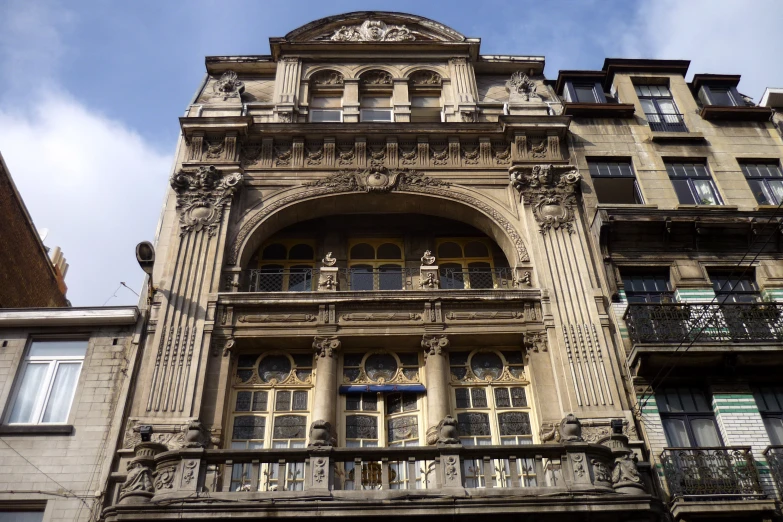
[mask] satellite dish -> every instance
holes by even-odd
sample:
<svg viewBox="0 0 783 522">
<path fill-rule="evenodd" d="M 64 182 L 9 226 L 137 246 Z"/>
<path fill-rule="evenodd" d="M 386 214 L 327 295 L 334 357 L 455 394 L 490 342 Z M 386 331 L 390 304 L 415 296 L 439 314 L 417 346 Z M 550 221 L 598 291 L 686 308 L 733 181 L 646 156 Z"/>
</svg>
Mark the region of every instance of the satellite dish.
<svg viewBox="0 0 783 522">
<path fill-rule="evenodd" d="M 37 231 L 42 242 L 44 242 L 46 239 L 49 233 L 49 229 L 45 228 L 41 229 Z"/>
</svg>

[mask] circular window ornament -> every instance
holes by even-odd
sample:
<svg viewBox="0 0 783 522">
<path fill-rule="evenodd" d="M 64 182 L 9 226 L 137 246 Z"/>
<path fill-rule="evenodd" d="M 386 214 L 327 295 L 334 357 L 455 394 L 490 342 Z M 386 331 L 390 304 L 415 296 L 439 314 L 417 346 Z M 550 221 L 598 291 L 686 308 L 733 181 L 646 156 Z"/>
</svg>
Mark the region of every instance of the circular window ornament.
<svg viewBox="0 0 783 522">
<path fill-rule="evenodd" d="M 481 352 L 473 355 L 471 359 L 471 369 L 477 378 L 484 380 L 492 380 L 499 379 L 503 371 L 503 363 L 501 359 L 497 354 L 490 352 Z"/>
<path fill-rule="evenodd" d="M 392 380 L 396 374 L 398 367 L 396 358 L 390 354 L 373 354 L 368 357 L 365 362 L 365 370 L 367 375 L 371 380 L 380 382 Z"/>
<path fill-rule="evenodd" d="M 291 362 L 285 355 L 271 355 L 262 359 L 259 365 L 258 372 L 259 376 L 263 382 L 271 383 L 272 382 L 282 382 L 288 377 L 291 371 Z"/>
</svg>

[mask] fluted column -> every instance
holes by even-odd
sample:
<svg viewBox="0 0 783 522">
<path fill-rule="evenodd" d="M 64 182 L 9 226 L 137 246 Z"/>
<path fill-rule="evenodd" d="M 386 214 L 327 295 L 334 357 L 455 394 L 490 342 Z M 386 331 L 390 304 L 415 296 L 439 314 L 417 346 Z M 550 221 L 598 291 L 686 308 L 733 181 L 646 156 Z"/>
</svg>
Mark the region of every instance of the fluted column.
<svg viewBox="0 0 783 522">
<path fill-rule="evenodd" d="M 425 370 L 427 389 L 428 424 L 426 436 L 427 444 L 436 444 L 438 437 L 438 425 L 446 416 L 450 415 L 449 398 L 449 368 L 444 349 L 450 343 L 445 335 L 425 335 L 421 342 L 425 358 Z"/>
<path fill-rule="evenodd" d="M 310 446 L 317 446 L 334 445 L 337 407 L 337 360 L 340 343 L 339 339 L 335 337 L 315 337 L 313 344 L 317 359 L 316 366 L 316 377 L 312 417 L 313 421 L 310 430 Z"/>
</svg>

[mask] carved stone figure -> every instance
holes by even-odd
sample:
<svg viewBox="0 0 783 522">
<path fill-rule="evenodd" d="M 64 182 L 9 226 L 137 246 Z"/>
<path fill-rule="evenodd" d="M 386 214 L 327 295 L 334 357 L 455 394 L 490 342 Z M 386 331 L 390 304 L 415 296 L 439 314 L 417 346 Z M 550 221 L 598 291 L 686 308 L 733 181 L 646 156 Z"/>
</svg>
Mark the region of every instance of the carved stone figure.
<svg viewBox="0 0 783 522">
<path fill-rule="evenodd" d="M 438 86 L 442 84 L 442 79 L 440 75 L 432 71 L 422 70 L 413 72 L 410 76 L 411 83 L 415 85 L 430 86 Z"/>
<path fill-rule="evenodd" d="M 513 99 L 515 94 L 524 101 L 542 101 L 541 97 L 536 91 L 536 83 L 521 71 L 516 71 L 506 83 L 505 87 Z"/>
<path fill-rule="evenodd" d="M 431 254 L 433 253 L 429 250 L 425 250 L 425 251 L 421 259 L 422 264 L 425 265 L 429 266 L 434 265 L 436 258 Z"/>
<path fill-rule="evenodd" d="M 366 85 L 392 85 L 392 75 L 385 71 L 375 70 L 363 74 L 361 77 L 361 82 Z"/>
<path fill-rule="evenodd" d="M 240 97 L 245 88 L 243 82 L 239 80 L 237 74 L 233 71 L 229 70 L 222 74 L 219 80 L 213 84 L 213 92 L 219 97 L 221 97 L 225 100 L 229 98 L 236 98 Z"/>
<path fill-rule="evenodd" d="M 581 176 L 572 166 L 536 165 L 532 167 L 515 167 L 510 175 L 510 180 L 513 186 L 519 191 L 524 202 L 532 206 L 533 213 L 542 234 L 551 229 L 562 229 L 572 233 L 575 214 L 576 192 Z"/>
<path fill-rule="evenodd" d="M 419 285 L 421 288 L 430 289 L 435 289 L 439 288 L 440 284 L 439 280 L 433 272 L 429 272 L 420 282 Z"/>
<path fill-rule="evenodd" d="M 337 263 L 337 259 L 333 257 L 332 256 L 332 252 L 328 252 L 322 260 L 322 264 L 327 267 L 333 267 Z"/>
<path fill-rule="evenodd" d="M 221 218 L 224 208 L 241 186 L 243 178 L 241 173 L 233 173 L 224 175 L 213 166 L 201 166 L 195 172 L 182 170 L 172 176 L 170 183 L 177 195 L 177 207 L 179 212 L 181 235 L 191 232 L 206 230 L 210 237 L 214 235 Z"/>
<path fill-rule="evenodd" d="M 334 276 L 330 274 L 325 276 L 323 280 L 319 282 L 319 287 L 325 290 L 333 291 L 337 289 L 337 282 Z"/>
<path fill-rule="evenodd" d="M 315 74 L 311 77 L 311 81 L 314 85 L 323 86 L 327 86 L 344 85 L 344 80 L 343 75 L 335 71 L 327 70 L 329 71 L 321 71 Z"/>
<path fill-rule="evenodd" d="M 335 439 L 333 435 L 332 425 L 328 422 L 320 419 L 312 422 L 309 431 L 309 442 L 308 446 L 312 447 L 323 446 L 333 446 L 335 443 Z"/>
<path fill-rule="evenodd" d="M 368 20 L 360 25 L 354 26 L 343 26 L 335 32 L 331 39 L 332 41 L 369 42 L 394 41 L 411 41 L 415 40 L 415 36 L 404 25 L 400 26 L 395 25 L 389 26 L 382 21 L 372 20 Z"/>
<path fill-rule="evenodd" d="M 439 422 L 437 428 L 438 435 L 437 444 L 459 444 L 457 424 L 457 420 L 450 416 L 447 416 Z"/>
<path fill-rule="evenodd" d="M 188 425 L 188 429 L 185 435 L 186 444 L 185 447 L 190 448 L 205 448 L 207 444 L 208 438 L 207 434 L 199 420 L 193 420 Z"/>
<path fill-rule="evenodd" d="M 638 470 L 636 456 L 630 451 L 617 458 L 616 458 L 612 474 L 612 483 L 613 487 L 618 493 L 635 494 L 643 493 L 645 489 L 642 478 Z"/>
<path fill-rule="evenodd" d="M 564 442 L 581 442 L 582 440 L 581 434 L 582 428 L 579 419 L 573 414 L 569 414 L 561 421 L 559 430 L 560 434 L 560 439 Z"/>
<path fill-rule="evenodd" d="M 153 485 L 152 476 L 152 470 L 147 466 L 135 461 L 130 461 L 127 465 L 127 476 L 125 481 L 120 488 L 120 503 L 131 503 L 144 502 L 138 498 L 135 502 L 130 501 L 127 497 L 135 496 L 145 498 L 151 498 L 154 494 L 155 489 Z"/>
</svg>

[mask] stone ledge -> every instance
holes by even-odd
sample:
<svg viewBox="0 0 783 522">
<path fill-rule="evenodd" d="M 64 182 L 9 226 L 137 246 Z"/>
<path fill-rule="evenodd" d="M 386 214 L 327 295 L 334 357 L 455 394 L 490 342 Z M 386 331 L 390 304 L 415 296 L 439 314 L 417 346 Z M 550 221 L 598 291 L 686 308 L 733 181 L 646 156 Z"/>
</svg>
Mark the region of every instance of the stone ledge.
<svg viewBox="0 0 783 522">
<path fill-rule="evenodd" d="M 0 425 L 0 436 L 18 435 L 27 436 L 52 435 L 71 435 L 74 429 L 73 425 L 61 425 L 63 424 L 49 425 L 44 424 L 40 425 Z"/>
<path fill-rule="evenodd" d="M 675 520 L 679 520 L 686 516 L 689 521 L 692 517 L 703 517 L 732 519 L 748 517 L 754 514 L 759 514 L 767 512 L 771 513 L 775 510 L 776 504 L 775 500 L 769 499 L 758 499 L 756 500 L 738 500 L 734 501 L 722 500 L 688 501 L 680 500 L 676 500 L 672 503 L 671 512 Z"/>
</svg>

